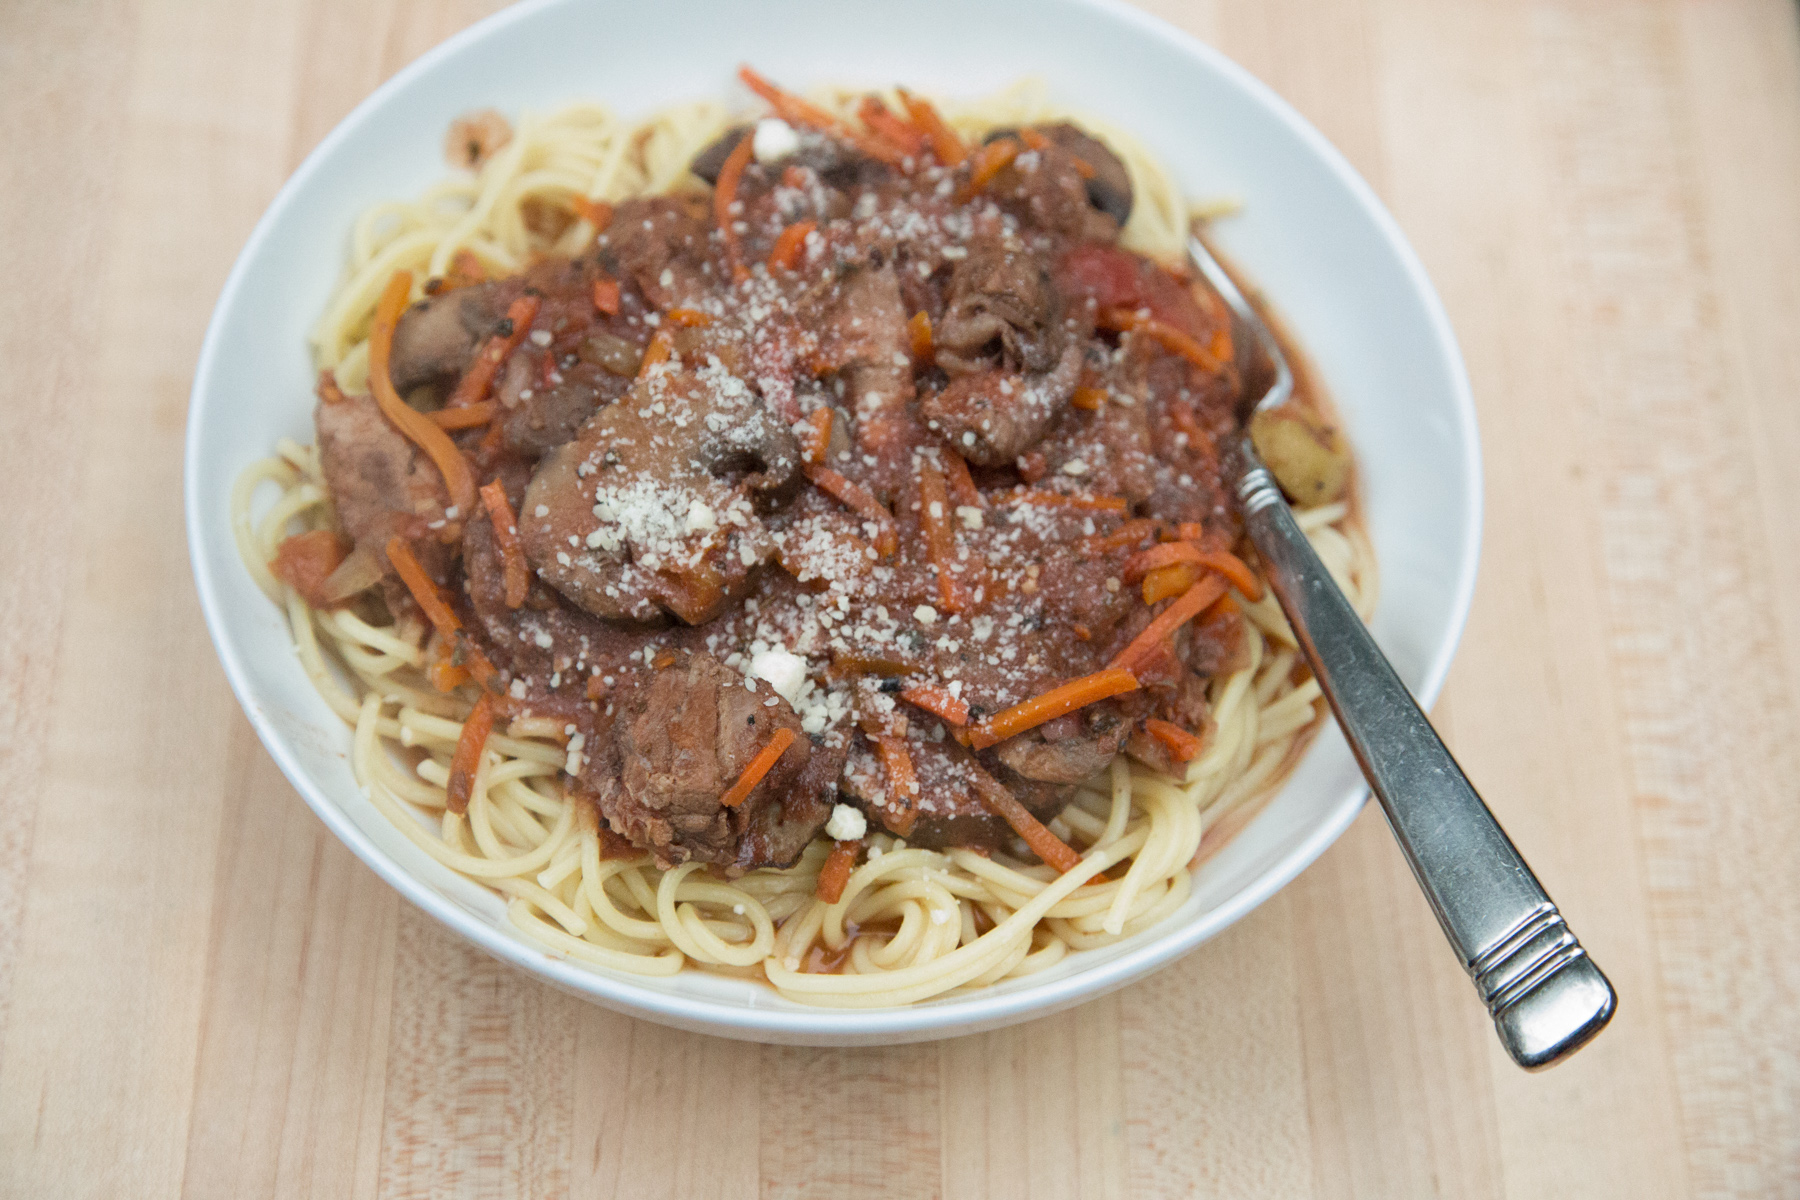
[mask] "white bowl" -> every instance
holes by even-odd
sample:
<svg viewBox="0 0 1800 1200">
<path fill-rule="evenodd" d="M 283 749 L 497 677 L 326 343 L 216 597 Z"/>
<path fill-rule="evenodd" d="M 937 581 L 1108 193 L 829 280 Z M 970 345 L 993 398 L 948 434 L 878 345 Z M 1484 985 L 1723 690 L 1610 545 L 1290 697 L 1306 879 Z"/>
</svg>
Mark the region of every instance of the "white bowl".
<svg viewBox="0 0 1800 1200">
<path fill-rule="evenodd" d="M 1042 0 L 1034 6 L 942 0 L 876 6 L 802 0 L 776 5 L 707 0 L 659 5 L 542 0 L 509 9 L 447 41 L 396 75 L 335 128 L 287 183 L 257 226 L 228 279 L 201 351 L 190 408 L 185 489 L 191 555 L 205 616 L 231 684 L 269 752 L 319 817 L 360 859 L 415 904 L 492 954 L 554 985 L 620 1011 L 680 1028 L 757 1041 L 829 1045 L 896 1043 L 972 1033 L 1047 1014 L 1121 986 L 1185 953 L 1249 912 L 1319 856 L 1358 814 L 1366 789 L 1340 736 L 1329 728 L 1262 812 L 1198 871 L 1191 900 L 1164 924 L 1108 949 L 1076 954 L 1050 970 L 970 995 L 908 1008 L 847 1012 L 796 1006 L 761 985 L 688 971 L 664 981 L 613 974 L 557 957 L 516 933 L 495 896 L 428 858 L 361 797 L 348 764 L 349 732 L 315 693 L 291 648 L 286 624 L 239 563 L 228 516 L 232 479 L 283 435 L 310 441 L 313 375 L 305 339 L 341 270 L 353 217 L 373 201 L 413 195 L 445 173 L 439 150 L 448 121 L 470 108 L 539 109 L 591 97 L 629 114 L 686 98 L 739 94 L 732 73 L 744 61 L 785 83 L 897 81 L 951 95 L 977 94 L 1034 74 L 1059 98 L 1134 131 L 1193 196 L 1241 196 L 1246 210 L 1217 228 L 1218 241 L 1279 310 L 1339 408 L 1359 456 L 1367 518 L 1385 581 L 1374 633 L 1410 688 L 1429 704 L 1443 681 L 1470 602 L 1477 560 L 1481 490 L 1473 405 L 1455 341 L 1433 289 L 1391 218 L 1336 150 L 1268 89 L 1215 51 L 1162 23 L 1110 0 Z"/>
</svg>

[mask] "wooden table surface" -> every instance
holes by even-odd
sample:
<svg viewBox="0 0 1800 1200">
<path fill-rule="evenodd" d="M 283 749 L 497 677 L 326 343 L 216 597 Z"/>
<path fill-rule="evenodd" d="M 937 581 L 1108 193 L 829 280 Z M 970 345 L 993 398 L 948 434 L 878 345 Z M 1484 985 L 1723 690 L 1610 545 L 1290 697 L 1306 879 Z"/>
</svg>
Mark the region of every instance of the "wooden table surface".
<svg viewBox="0 0 1800 1200">
<path fill-rule="evenodd" d="M 1800 476 L 1800 44 L 1792 0 L 1156 0 L 1155 11 L 1222 48 L 1287 97 L 1345 151 L 1394 211 L 1443 295 L 1467 356 L 1480 411 L 1488 501 L 1480 589 L 1437 721 L 1622 995 L 1611 1030 L 1563 1067 L 1529 1076 L 1508 1064 L 1379 818 L 1371 811 L 1301 879 L 1224 935 L 1161 974 L 1068 1014 L 976 1039 L 868 1052 L 767 1048 L 680 1034 L 595 1009 L 495 965 L 404 903 L 327 834 L 273 767 L 225 687 L 189 581 L 179 488 L 185 403 L 204 324 L 235 253 L 284 177 L 339 118 L 387 75 L 488 7 L 422 0 L 8 2 L 0 10 L 0 262 L 16 282 L 0 299 L 6 458 L 0 500 L 0 1190 L 19 1197 L 497 1196 L 766 1197 L 1284 1196 L 1800 1196 L 1800 525 L 1785 492 Z"/>
</svg>

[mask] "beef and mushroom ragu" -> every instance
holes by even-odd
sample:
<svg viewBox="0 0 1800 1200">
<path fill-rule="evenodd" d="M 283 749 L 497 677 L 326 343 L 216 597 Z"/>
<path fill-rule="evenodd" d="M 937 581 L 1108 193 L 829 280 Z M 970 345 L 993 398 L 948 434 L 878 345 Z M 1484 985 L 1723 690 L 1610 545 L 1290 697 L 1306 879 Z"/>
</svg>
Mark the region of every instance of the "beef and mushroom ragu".
<svg viewBox="0 0 1800 1200">
<path fill-rule="evenodd" d="M 320 387 L 319 460 L 346 544 L 289 580 L 323 606 L 360 570 L 395 617 L 418 611 L 436 626 L 427 654 L 440 688 L 476 687 L 499 716 L 551 717 L 567 734 L 569 789 L 611 832 L 665 866 L 696 861 L 735 873 L 794 863 L 814 838 L 884 830 L 920 847 L 1004 848 L 1017 835 L 1054 867 L 1070 851 L 1041 825 L 1119 755 L 1177 774 L 1208 734 L 1208 681 L 1244 664 L 1243 619 L 1227 590 L 1255 594 L 1257 580 L 1232 554 L 1239 521 L 1220 478 L 1219 448 L 1238 428 L 1239 370 L 1224 307 L 1118 241 L 1132 202 L 1130 176 L 1104 143 L 1067 122 L 1007 129 L 975 146 L 930 123 L 869 121 L 870 134 L 830 125 L 776 92 L 777 117 L 731 130 L 694 160 L 713 192 L 642 197 L 582 210 L 598 233 L 580 256 L 548 257 L 505 279 L 448 273 L 372 338 L 373 397 Z M 409 435 L 380 402 L 384 382 L 401 398 L 432 437 Z"/>
</svg>

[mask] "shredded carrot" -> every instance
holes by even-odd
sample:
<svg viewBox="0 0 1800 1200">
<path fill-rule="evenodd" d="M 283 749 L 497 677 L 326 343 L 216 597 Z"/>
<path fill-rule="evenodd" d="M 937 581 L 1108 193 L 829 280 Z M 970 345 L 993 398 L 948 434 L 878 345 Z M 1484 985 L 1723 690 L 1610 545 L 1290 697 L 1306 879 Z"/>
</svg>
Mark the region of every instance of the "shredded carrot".
<svg viewBox="0 0 1800 1200">
<path fill-rule="evenodd" d="M 1208 622 L 1221 617 L 1237 614 L 1241 611 L 1240 607 L 1231 595 L 1227 594 L 1222 596 L 1202 612 L 1200 619 L 1202 623 Z"/>
<path fill-rule="evenodd" d="M 834 414 L 830 405 L 821 405 L 806 417 L 804 421 L 808 431 L 801 435 L 802 460 L 807 463 L 825 463 L 827 457 L 833 428 Z"/>
<path fill-rule="evenodd" d="M 1088 539 L 1085 548 L 1092 553 L 1106 553 L 1136 544 L 1155 533 L 1157 524 L 1151 518 L 1135 518 L 1127 521 L 1111 533 Z"/>
<path fill-rule="evenodd" d="M 1010 137 L 1002 137 L 980 148 L 974 155 L 969 179 L 958 193 L 958 199 L 964 202 L 983 191 L 1004 168 L 1012 163 L 1022 148 L 1020 142 Z"/>
<path fill-rule="evenodd" d="M 1104 405 L 1107 398 L 1107 392 L 1104 388 L 1088 387 L 1077 387 L 1070 398 L 1070 406 L 1087 411 L 1099 411 Z"/>
<path fill-rule="evenodd" d="M 785 227 L 774 243 L 768 258 L 768 264 L 771 269 L 794 270 L 803 255 L 807 237 L 817 229 L 816 221 L 804 220 Z"/>
<path fill-rule="evenodd" d="M 902 737 L 876 734 L 871 736 L 887 776 L 892 804 L 897 811 L 885 820 L 889 828 L 902 837 L 909 834 L 917 817 L 917 805 L 921 790 L 910 754 Z"/>
<path fill-rule="evenodd" d="M 929 102 L 901 88 L 898 93 L 912 124 L 920 129 L 939 161 L 948 168 L 961 165 L 968 156 L 968 150 L 964 142 L 943 120 L 941 116 Z"/>
<path fill-rule="evenodd" d="M 835 904 L 840 900 L 862 850 L 861 840 L 838 840 L 822 866 L 815 885 L 815 896 L 826 904 Z"/>
<path fill-rule="evenodd" d="M 970 763 L 977 798 L 988 811 L 1004 820 L 1040 859 L 1059 873 L 1065 873 L 1081 863 L 1079 854 L 1054 834 L 1014 797 L 1012 793 L 982 769 Z"/>
<path fill-rule="evenodd" d="M 951 693 L 949 689 L 940 685 L 920 684 L 903 689 L 900 694 L 904 700 L 939 717 L 952 725 L 961 726 L 967 724 L 971 711 L 968 702 Z"/>
<path fill-rule="evenodd" d="M 878 553 L 885 557 L 891 556 L 898 548 L 898 536 L 893 516 L 868 489 L 827 467 L 810 465 L 803 469 L 811 481 L 861 517 L 876 524 L 879 530 L 875 546 Z"/>
<path fill-rule="evenodd" d="M 892 144 L 908 157 L 917 158 L 921 156 L 927 140 L 922 131 L 893 114 L 877 96 L 866 96 L 859 106 L 858 115 L 867 129 L 876 136 Z"/>
<path fill-rule="evenodd" d="M 725 245 L 728 262 L 735 282 L 740 283 L 748 279 L 751 274 L 742 259 L 741 240 L 736 230 L 732 209 L 742 175 L 751 160 L 754 140 L 747 134 L 738 140 L 722 166 L 716 182 L 713 199 L 714 219 Z"/>
<path fill-rule="evenodd" d="M 1130 671 L 1114 666 L 1068 682 L 987 718 L 972 730 L 972 744 L 978 749 L 985 748 L 1102 699 L 1137 689 L 1138 683 Z"/>
<path fill-rule="evenodd" d="M 946 481 L 951 497 L 959 507 L 985 508 L 985 504 L 981 493 L 975 486 L 966 461 L 960 454 L 946 450 L 941 453 L 944 460 Z"/>
<path fill-rule="evenodd" d="M 948 495 L 942 473 L 931 458 L 921 457 L 919 472 L 921 518 L 929 557 L 937 576 L 941 609 L 948 613 L 961 613 L 971 600 L 965 586 L 953 571 L 957 561 L 955 534 Z"/>
<path fill-rule="evenodd" d="M 1219 574 L 1207 574 L 1154 618 L 1108 666 L 1132 671 L 1161 646 L 1163 641 L 1226 591 L 1227 581 Z"/>
<path fill-rule="evenodd" d="M 1204 524 L 1197 522 L 1182 522 L 1175 527 L 1173 540 L 1190 541 L 1200 544 L 1204 542 L 1207 536 Z"/>
<path fill-rule="evenodd" d="M 459 815 L 467 812 L 475 775 L 479 767 L 483 751 L 493 726 L 493 696 L 484 692 L 464 721 L 452 760 L 447 786 L 447 806 L 451 812 Z"/>
<path fill-rule="evenodd" d="M 509 304 L 506 320 L 508 332 L 492 335 L 483 346 L 445 404 L 446 409 L 476 404 L 485 398 L 499 369 L 526 338 L 540 306 L 539 297 L 532 295 L 522 295 Z"/>
<path fill-rule="evenodd" d="M 439 290 L 452 290 L 485 282 L 487 277 L 486 269 L 478 257 L 470 249 L 464 248 L 457 251 L 451 261 L 450 271 L 443 281 L 444 287 Z"/>
<path fill-rule="evenodd" d="M 323 402 L 332 404 L 344 402 L 347 398 L 338 383 L 333 369 L 325 368 L 320 371 L 316 386 L 317 393 Z"/>
<path fill-rule="evenodd" d="M 570 206 L 579 218 L 588 221 L 598 232 L 606 229 L 611 223 L 614 213 L 614 207 L 607 202 L 577 195 L 570 198 Z"/>
<path fill-rule="evenodd" d="M 385 548 L 388 559 L 426 616 L 441 635 L 447 639 L 452 638 L 461 628 L 460 620 L 444 600 L 436 585 L 422 568 L 410 549 L 402 539 L 396 536 L 389 539 Z"/>
<path fill-rule="evenodd" d="M 906 157 L 905 151 L 881 138 L 857 131 L 828 111 L 776 86 L 745 65 L 738 72 L 741 81 L 765 100 L 786 121 L 830 132 L 855 146 L 866 155 L 891 165 L 900 165 Z"/>
<path fill-rule="evenodd" d="M 429 414 L 429 418 L 441 429 L 452 431 L 482 426 L 492 420 L 498 409 L 498 404 L 490 399 L 475 404 L 457 408 L 442 408 Z"/>
<path fill-rule="evenodd" d="M 719 802 L 723 807 L 732 808 L 744 802 L 762 779 L 770 772 L 784 753 L 797 739 L 792 729 L 783 727 L 777 729 L 770 739 L 758 752 L 744 769 L 737 781 L 721 796 Z"/>
<path fill-rule="evenodd" d="M 1130 507 L 1126 498 L 1118 496 L 1079 496 L 1047 491 L 1021 489 L 1008 494 L 1006 498 L 1009 502 L 1051 507 L 1066 507 L 1124 512 Z"/>
<path fill-rule="evenodd" d="M 507 607 L 518 608 L 524 603 L 529 589 L 530 571 L 520 543 L 515 518 L 501 482 L 495 479 L 480 489 L 502 557 L 504 580 L 504 596 Z"/>
<path fill-rule="evenodd" d="M 684 328 L 703 328 L 712 324 L 714 319 L 711 315 L 703 311 L 687 307 L 675 307 L 663 314 L 663 320 Z"/>
<path fill-rule="evenodd" d="M 1201 565 L 1222 575 L 1247 598 L 1253 601 L 1260 599 L 1263 593 L 1262 581 L 1250 567 L 1235 555 L 1225 551 L 1204 551 L 1199 561 Z"/>
<path fill-rule="evenodd" d="M 596 310 L 606 315 L 617 315 L 621 305 L 621 287 L 617 280 L 605 278 L 596 280 L 593 286 L 593 300 Z"/>
<path fill-rule="evenodd" d="M 1169 542 L 1156 545 L 1133 556 L 1124 563 L 1122 570 L 1122 577 L 1126 583 L 1135 583 L 1152 572 L 1180 563 L 1200 564 L 1206 556 L 1198 547 L 1186 542 Z"/>
<path fill-rule="evenodd" d="M 1204 745 L 1203 741 L 1192 733 L 1164 720 L 1150 718 L 1145 721 L 1145 731 L 1167 748 L 1173 761 L 1186 763 L 1199 755 Z"/>
<path fill-rule="evenodd" d="M 1117 307 L 1101 308 L 1097 321 L 1100 327 L 1116 331 L 1133 330 L 1142 333 L 1156 341 L 1167 350 L 1180 356 L 1207 372 L 1217 372 L 1223 369 L 1224 362 L 1187 333 L 1164 321 L 1133 310 Z"/>
<path fill-rule="evenodd" d="M 934 344 L 932 327 L 929 315 L 921 310 L 908 320 L 907 329 L 910 341 L 911 355 L 914 361 L 928 363 L 932 361 Z"/>
<path fill-rule="evenodd" d="M 669 360 L 673 353 L 673 335 L 668 326 L 659 326 L 651 337 L 640 362 L 637 378 L 641 380 L 647 378 L 654 368 Z"/>
<path fill-rule="evenodd" d="M 1200 570 L 1195 564 L 1183 562 L 1174 564 L 1150 571 L 1144 576 L 1142 584 L 1142 595 L 1145 605 L 1152 605 L 1183 593 L 1199 578 Z"/>
<path fill-rule="evenodd" d="M 427 677 L 436 690 L 446 693 L 450 692 L 470 679 L 470 672 L 465 668 L 452 663 L 448 658 L 439 658 L 432 662 L 427 670 Z"/>
<path fill-rule="evenodd" d="M 467 463 L 450 437 L 429 419 L 406 404 L 393 385 L 389 367 L 395 328 L 410 296 L 411 272 L 397 271 L 379 300 L 369 341 L 369 381 L 379 408 L 392 424 L 430 457 L 443 476 L 451 502 L 463 513 L 473 510 L 475 486 Z"/>
</svg>

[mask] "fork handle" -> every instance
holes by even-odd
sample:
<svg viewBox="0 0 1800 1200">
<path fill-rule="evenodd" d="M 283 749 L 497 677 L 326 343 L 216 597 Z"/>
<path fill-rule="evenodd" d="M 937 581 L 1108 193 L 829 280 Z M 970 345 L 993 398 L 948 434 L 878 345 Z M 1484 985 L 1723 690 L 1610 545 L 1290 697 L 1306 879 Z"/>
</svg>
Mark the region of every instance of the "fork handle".
<svg viewBox="0 0 1800 1200">
<path fill-rule="evenodd" d="M 1318 557 L 1247 436 L 1242 441 L 1237 489 L 1246 528 L 1305 657 L 1438 920 L 1471 976 L 1510 1056 L 1527 1070 L 1546 1067 L 1583 1045 L 1609 1021 L 1616 1006 L 1615 993 L 1459 767 Z"/>
</svg>

